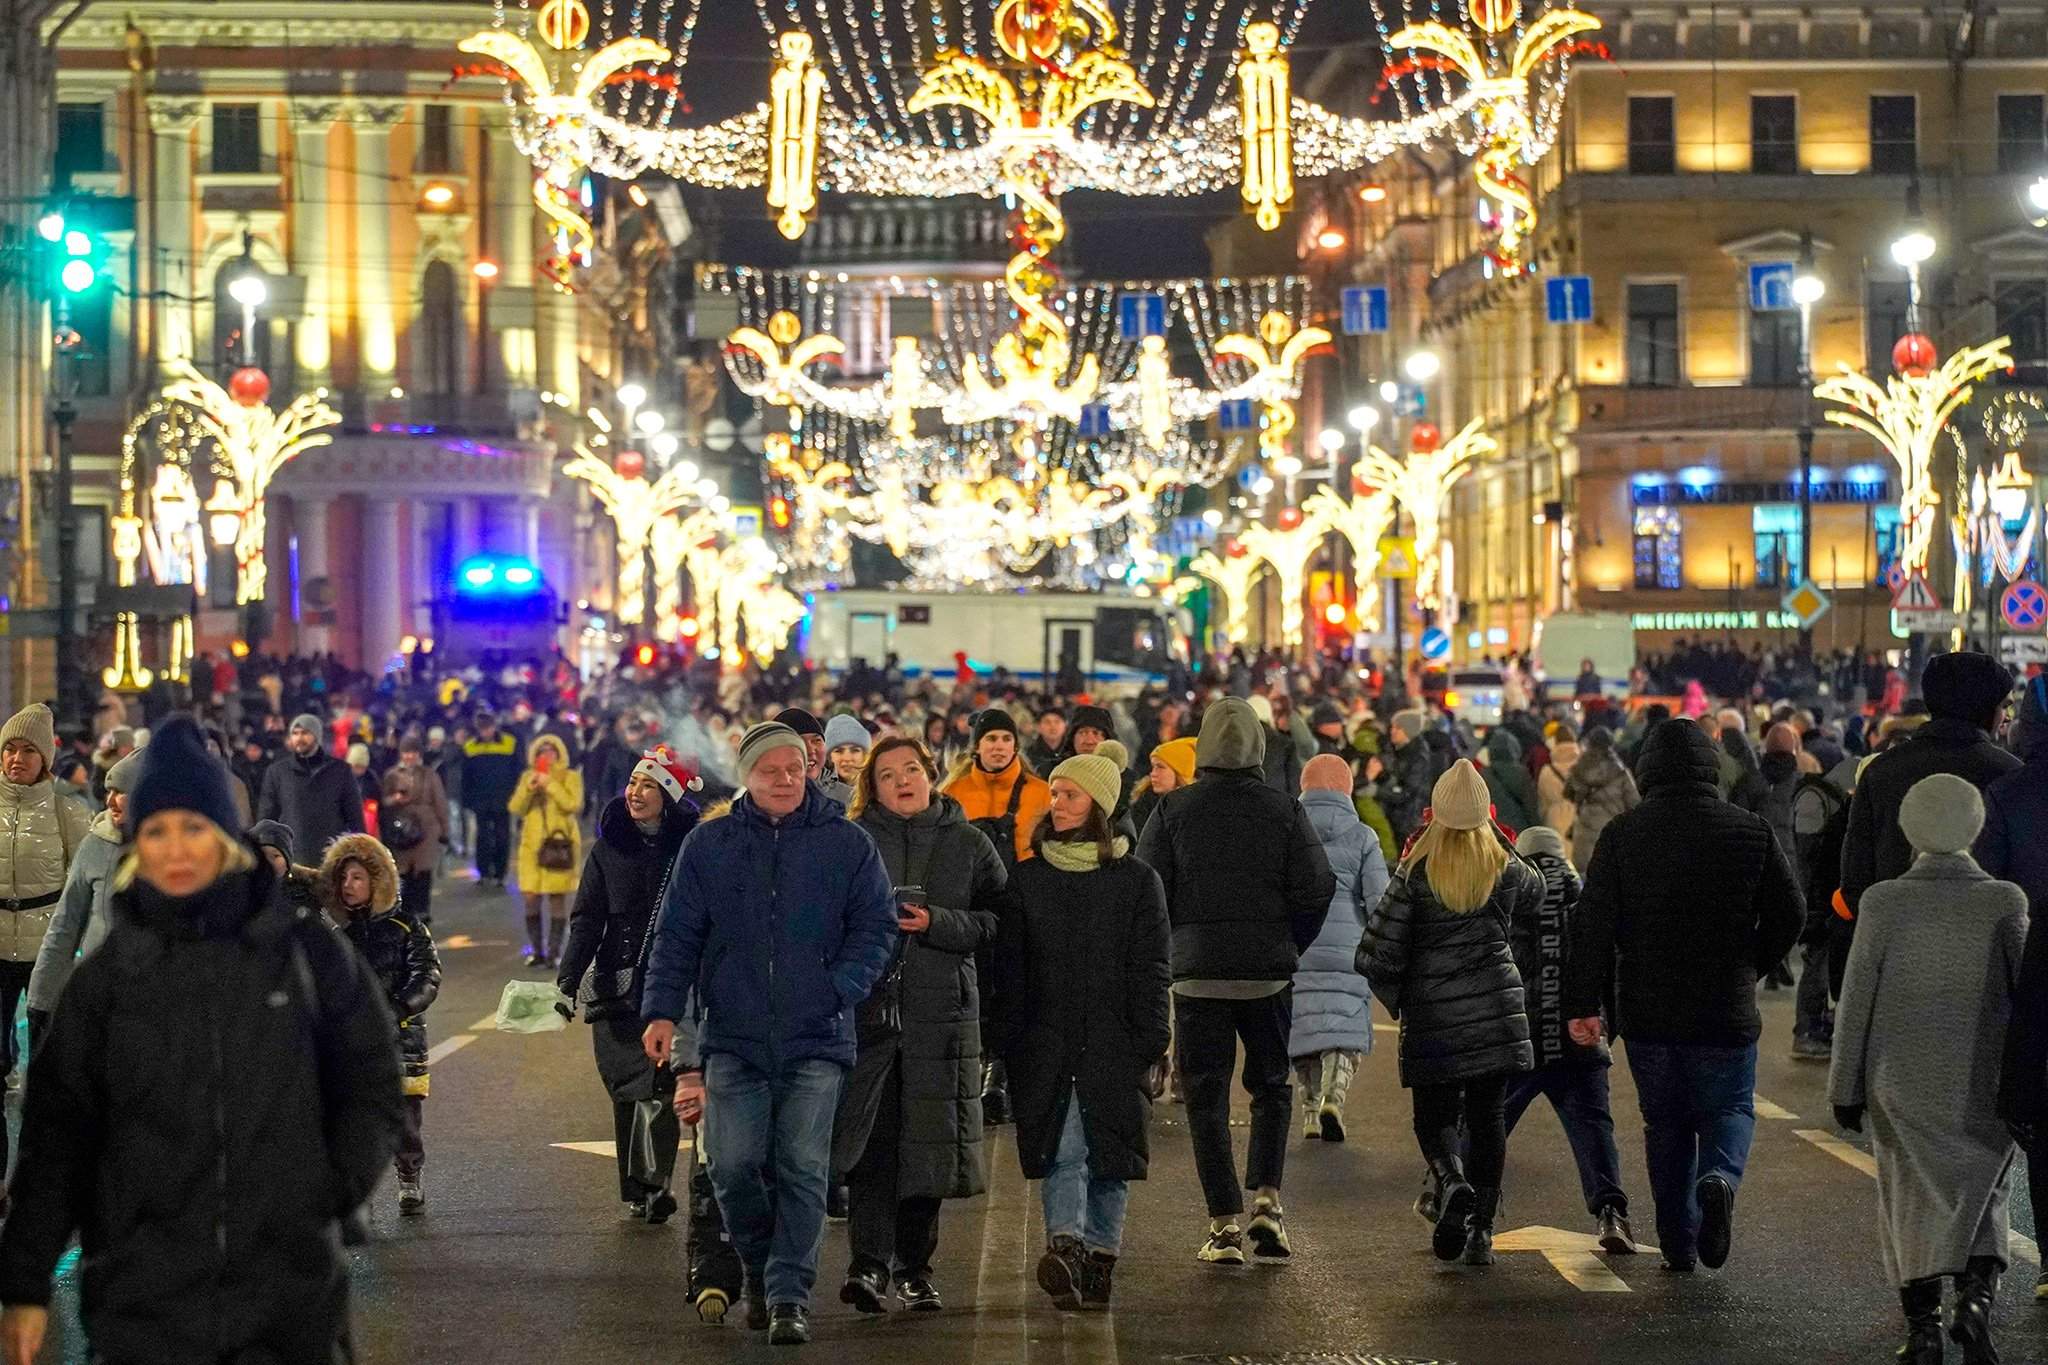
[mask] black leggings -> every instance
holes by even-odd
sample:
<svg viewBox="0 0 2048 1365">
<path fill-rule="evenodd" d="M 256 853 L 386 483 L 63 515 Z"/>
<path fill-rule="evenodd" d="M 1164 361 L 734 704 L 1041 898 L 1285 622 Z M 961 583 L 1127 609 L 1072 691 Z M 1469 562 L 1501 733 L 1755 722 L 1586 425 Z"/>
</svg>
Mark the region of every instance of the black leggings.
<svg viewBox="0 0 2048 1365">
<path fill-rule="evenodd" d="M 1504 1102 L 1509 1073 L 1496 1073 L 1447 1084 L 1412 1087 L 1413 1125 L 1422 1154 L 1433 1164 L 1465 1154 L 1467 1180 L 1477 1188 L 1499 1188 L 1504 1170 L 1506 1138 Z M 1465 1129 L 1461 1143 L 1460 1121 Z"/>
</svg>

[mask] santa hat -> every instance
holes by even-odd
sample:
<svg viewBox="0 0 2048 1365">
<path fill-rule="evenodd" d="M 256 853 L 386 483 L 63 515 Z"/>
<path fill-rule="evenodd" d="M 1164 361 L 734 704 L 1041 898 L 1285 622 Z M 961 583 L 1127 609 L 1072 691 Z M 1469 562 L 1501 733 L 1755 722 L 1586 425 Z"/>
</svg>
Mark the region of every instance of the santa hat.
<svg viewBox="0 0 2048 1365">
<path fill-rule="evenodd" d="M 681 802 L 686 791 L 697 791 L 702 789 L 702 781 L 683 760 L 665 745 L 659 745 L 653 750 L 645 752 L 633 771 L 634 776 L 646 776 L 658 784 L 674 802 Z"/>
</svg>

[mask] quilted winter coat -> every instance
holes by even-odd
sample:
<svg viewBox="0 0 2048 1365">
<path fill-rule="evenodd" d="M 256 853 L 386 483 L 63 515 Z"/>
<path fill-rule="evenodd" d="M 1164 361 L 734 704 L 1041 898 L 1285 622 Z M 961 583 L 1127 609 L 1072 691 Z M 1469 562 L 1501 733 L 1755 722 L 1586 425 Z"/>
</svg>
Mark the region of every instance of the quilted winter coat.
<svg viewBox="0 0 2048 1365">
<path fill-rule="evenodd" d="M 0 960 L 32 964 L 36 959 L 67 879 L 69 863 L 88 836 L 91 817 L 77 802 L 61 798 L 56 783 L 47 776 L 34 784 L 21 785 L 0 781 Z"/>
<path fill-rule="evenodd" d="M 1373 1041 L 1370 985 L 1355 968 L 1355 957 L 1366 919 L 1387 889 L 1389 876 L 1377 835 L 1358 818 L 1351 797 L 1339 792 L 1308 791 L 1299 798 L 1324 848 L 1337 887 L 1316 940 L 1303 953 L 1294 977 L 1289 1055 L 1298 1059 L 1331 1050 L 1370 1053 Z"/>
<path fill-rule="evenodd" d="M 422 1096 L 429 1094 L 428 1045 L 422 1016 L 438 996 L 442 973 L 430 931 L 400 908 L 397 873 L 390 854 L 374 836 L 348 834 L 330 845 L 319 871 L 319 889 L 323 906 L 360 953 L 396 1018 L 406 1094 Z M 340 891 L 342 863 L 357 859 L 370 871 L 371 895 L 368 910 L 350 911 L 342 907 Z"/>
</svg>

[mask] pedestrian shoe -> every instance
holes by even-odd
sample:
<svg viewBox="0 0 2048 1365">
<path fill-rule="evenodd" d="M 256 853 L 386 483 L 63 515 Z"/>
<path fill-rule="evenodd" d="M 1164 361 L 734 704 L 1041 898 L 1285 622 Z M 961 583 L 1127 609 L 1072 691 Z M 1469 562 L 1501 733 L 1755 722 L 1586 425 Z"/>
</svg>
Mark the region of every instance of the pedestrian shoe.
<svg viewBox="0 0 2048 1365">
<path fill-rule="evenodd" d="M 646 1199 L 633 1199 L 623 1201 L 621 1220 L 645 1221 L 648 1215 L 648 1205 Z"/>
<path fill-rule="evenodd" d="M 546 958 L 538 952 L 529 952 L 524 959 L 524 965 L 529 969 L 538 969 L 546 965 Z"/>
<path fill-rule="evenodd" d="M 1988 1257 L 1971 1256 L 1963 1274 L 1957 1277 L 1948 1336 L 1962 1348 L 1962 1365 L 2000 1365 L 2000 1357 L 1991 1336 L 1991 1322 L 2000 1276 L 1999 1262 Z"/>
<path fill-rule="evenodd" d="M 420 1178 L 416 1176 L 401 1177 L 398 1183 L 398 1200 L 399 1210 L 402 1215 L 416 1215 L 424 1211 L 426 1203 Z"/>
<path fill-rule="evenodd" d="M 1717 1269 L 1725 1264 L 1731 1248 L 1734 1190 L 1726 1178 L 1717 1174 L 1708 1174 L 1696 1184 L 1695 1194 L 1702 1213 L 1698 1237 L 1698 1260 L 1709 1269 Z"/>
<path fill-rule="evenodd" d="M 1245 1262 L 1243 1234 L 1234 1222 L 1219 1230 L 1211 1230 L 1197 1254 L 1198 1260 L 1211 1264 L 1233 1266 L 1243 1266 Z"/>
<path fill-rule="evenodd" d="M 1612 1205 L 1602 1208 L 1598 1216 L 1598 1237 L 1601 1249 L 1610 1254 L 1636 1255 L 1638 1249 L 1627 1215 Z"/>
<path fill-rule="evenodd" d="M 1285 1228 L 1282 1211 L 1278 1204 L 1259 1200 L 1255 1205 L 1246 1232 L 1251 1243 L 1254 1256 L 1262 1260 L 1279 1260 L 1291 1257 L 1291 1248 Z"/>
<path fill-rule="evenodd" d="M 1661 1271 L 1666 1274 L 1676 1275 L 1693 1274 L 1696 1269 L 1696 1261 L 1690 1257 L 1674 1258 L 1667 1254 L 1661 1261 Z"/>
<path fill-rule="evenodd" d="M 751 1330 L 764 1331 L 768 1328 L 770 1320 L 770 1310 L 765 1297 L 762 1274 L 759 1270 L 745 1272 L 743 1284 L 746 1310 L 746 1326 Z"/>
<path fill-rule="evenodd" d="M 1319 1115 L 1320 1135 L 1323 1140 L 1336 1143 L 1343 1143 L 1346 1139 L 1346 1131 L 1341 1111 L 1334 1105 L 1325 1103 L 1321 1109 Z"/>
<path fill-rule="evenodd" d="M 1456 1158 L 1443 1158 L 1431 1163 L 1438 1191 L 1438 1216 L 1434 1225 L 1431 1249 L 1438 1260 L 1455 1261 L 1463 1251 L 1467 1222 L 1473 1210 L 1474 1191 L 1464 1178 L 1462 1163 Z"/>
<path fill-rule="evenodd" d="M 768 1340 L 770 1345 L 807 1345 L 811 1338 L 807 1311 L 801 1304 L 777 1304 L 771 1308 L 768 1329 Z"/>
<path fill-rule="evenodd" d="M 840 1292 L 840 1301 L 851 1306 L 862 1314 L 882 1314 L 888 1311 L 886 1302 L 889 1286 L 887 1274 L 870 1268 L 850 1269 Z"/>
<path fill-rule="evenodd" d="M 1425 1174 L 1422 1190 L 1412 1206 L 1413 1210 L 1422 1221 L 1433 1226 L 1439 1218 L 1441 1193 L 1435 1176 L 1432 1172 Z"/>
<path fill-rule="evenodd" d="M 2048 1270 L 2043 1270 L 2038 1274 L 2034 1290 L 2034 1298 L 2038 1301 L 2048 1301 Z M 4 1213 L 5 1207 L 5 1194 L 0 1192 L 0 1213 Z"/>
<path fill-rule="evenodd" d="M 1826 1062 L 1831 1059 L 1832 1051 L 1830 1044 L 1826 1040 L 1815 1038 L 1795 1038 L 1792 1044 L 1790 1056 L 1792 1060 L 1802 1062 Z"/>
<path fill-rule="evenodd" d="M 645 1211 L 645 1219 L 651 1225 L 659 1225 L 665 1223 L 677 1210 L 679 1206 L 676 1197 L 667 1188 L 657 1192 L 647 1203 Z"/>
<path fill-rule="evenodd" d="M 848 1188 L 842 1184 L 835 1183 L 828 1186 L 827 1199 L 827 1219 L 832 1222 L 844 1222 L 849 1218 L 850 1200 Z"/>
<path fill-rule="evenodd" d="M 1083 1245 L 1074 1237 L 1062 1235 L 1053 1237 L 1037 1265 L 1037 1282 L 1058 1308 L 1064 1311 L 1078 1310 L 1082 1304 L 1080 1287 L 1084 1261 Z"/>
<path fill-rule="evenodd" d="M 921 1276 L 903 1281 L 898 1287 L 897 1294 L 904 1309 L 917 1312 L 936 1312 L 941 1310 L 943 1305 L 939 1292 L 929 1278 Z"/>
<path fill-rule="evenodd" d="M 1908 1330 L 1907 1341 L 1896 1351 L 1896 1359 L 1903 1365 L 1944 1365 L 1944 1347 L 1941 1314 L 1942 1281 L 1939 1276 L 1911 1281 L 1900 1288 L 1900 1299 Z"/>
<path fill-rule="evenodd" d="M 714 1326 L 722 1324 L 730 1307 L 730 1298 L 724 1289 L 712 1285 L 699 1290 L 694 1299 L 694 1306 L 701 1323 Z"/>
<path fill-rule="evenodd" d="M 1090 1251 L 1082 1264 L 1081 1294 L 1082 1304 L 1085 1309 L 1105 1309 L 1110 1305 L 1113 1289 L 1113 1276 L 1117 1259 L 1114 1255 Z"/>
<path fill-rule="evenodd" d="M 1473 1209 L 1467 1222 L 1460 1260 L 1467 1266 L 1489 1266 L 1494 1264 L 1493 1241 L 1494 1218 L 1499 1205 L 1500 1192 L 1497 1188 L 1473 1190 Z"/>
<path fill-rule="evenodd" d="M 1321 1124 L 1317 1113 L 1313 1105 L 1304 1105 L 1304 1112 L 1303 1131 L 1302 1135 L 1305 1140 L 1318 1140 L 1323 1136 Z"/>
</svg>

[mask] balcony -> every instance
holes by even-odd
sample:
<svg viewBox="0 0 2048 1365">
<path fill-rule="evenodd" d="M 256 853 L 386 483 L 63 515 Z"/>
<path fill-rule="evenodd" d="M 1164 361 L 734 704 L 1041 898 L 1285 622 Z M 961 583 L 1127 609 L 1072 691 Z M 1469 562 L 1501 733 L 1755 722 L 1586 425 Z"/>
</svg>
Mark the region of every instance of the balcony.
<svg viewBox="0 0 2048 1365">
<path fill-rule="evenodd" d="M 401 398 L 370 397 L 359 391 L 347 390 L 330 393 L 328 401 L 342 413 L 345 432 L 408 435 L 447 435 L 510 438 L 520 435 L 523 427 L 539 417 L 537 396 L 529 389 L 480 394 L 433 395 L 410 393 Z"/>
<path fill-rule="evenodd" d="M 1583 435 L 1795 431 L 1808 407 L 1808 396 L 1797 387 L 1642 387 L 1619 385 L 1589 385 L 1579 387 L 1579 432 Z M 1818 424 L 1821 415 L 1816 408 L 1809 417 Z"/>
</svg>

